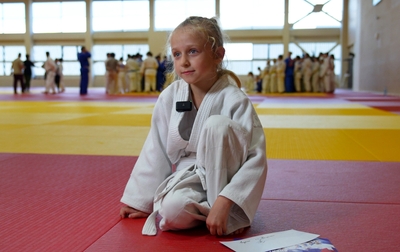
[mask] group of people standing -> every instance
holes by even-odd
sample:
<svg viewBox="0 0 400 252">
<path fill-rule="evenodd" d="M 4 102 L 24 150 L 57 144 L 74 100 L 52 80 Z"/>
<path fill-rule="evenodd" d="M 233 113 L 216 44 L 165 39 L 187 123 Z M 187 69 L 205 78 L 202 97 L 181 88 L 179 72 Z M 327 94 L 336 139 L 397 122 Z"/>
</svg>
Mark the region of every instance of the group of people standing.
<svg viewBox="0 0 400 252">
<path fill-rule="evenodd" d="M 271 65 L 271 60 L 268 60 L 264 69 L 259 68 L 260 74 L 257 81 L 257 91 L 261 93 L 305 92 L 318 92 L 333 93 L 335 89 L 336 85 L 334 67 L 335 69 L 334 56 L 327 53 L 320 53 L 318 57 L 312 56 L 306 53 L 301 57 L 297 55 L 294 59 L 290 58 L 293 53 L 289 52 L 288 56 L 284 61 L 282 55 L 279 55 L 278 59 L 273 59 Z M 248 83 L 247 89 L 251 88 Z"/>
<path fill-rule="evenodd" d="M 106 94 L 120 94 L 134 92 L 161 92 L 166 81 L 167 60 L 165 56 L 162 62 L 160 54 L 153 58 L 153 53 L 149 51 L 146 55 L 146 59 L 142 60 L 142 55 L 139 53 L 132 55 L 128 55 L 126 63 L 122 57 L 119 60 L 115 59 L 115 53 L 107 53 L 107 59 L 105 63 L 106 72 L 105 76 L 106 82 Z"/>
<path fill-rule="evenodd" d="M 61 58 L 53 60 L 50 56 L 50 52 L 46 52 L 46 60 L 42 66 L 45 71 L 44 77 L 45 81 L 45 89 L 44 94 L 50 94 L 48 93 L 56 94 L 56 87 L 59 94 L 65 91 L 65 86 L 63 82 L 64 77 L 63 74 L 63 59 Z M 18 85 L 18 82 L 20 82 L 21 88 L 21 93 L 30 93 L 30 84 L 32 77 L 32 67 L 36 67 L 34 63 L 30 59 L 30 55 L 26 53 L 26 60 L 24 61 L 21 60 L 21 53 L 19 53 L 17 58 L 12 63 L 11 70 L 12 68 L 14 79 L 13 85 L 14 89 L 14 94 L 18 93 L 17 89 Z"/>
<path fill-rule="evenodd" d="M 29 60 L 31 59 L 30 58 L 29 54 L 26 54 L 26 60 L 24 61 L 21 60 L 21 53 L 19 53 L 17 59 L 16 59 L 12 62 L 11 69 L 13 73 L 13 82 L 14 94 L 18 93 L 17 89 L 19 81 L 21 88 L 21 93 L 29 93 L 30 87 L 30 83 L 32 76 L 32 70 L 31 68 L 35 66 L 33 62 Z"/>
</svg>

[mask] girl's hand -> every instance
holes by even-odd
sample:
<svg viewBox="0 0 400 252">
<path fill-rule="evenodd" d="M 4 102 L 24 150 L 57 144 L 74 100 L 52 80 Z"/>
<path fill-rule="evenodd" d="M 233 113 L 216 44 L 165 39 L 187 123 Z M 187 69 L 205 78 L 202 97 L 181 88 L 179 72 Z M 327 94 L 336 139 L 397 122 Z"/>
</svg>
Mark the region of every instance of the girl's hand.
<svg viewBox="0 0 400 252">
<path fill-rule="evenodd" d="M 219 195 L 211 208 L 210 212 L 206 220 L 206 224 L 208 229 L 209 229 L 211 235 L 220 235 L 218 236 L 226 235 L 228 219 L 231 207 L 234 203 L 229 199 Z"/>
<path fill-rule="evenodd" d="M 149 214 L 135 209 L 128 206 L 123 206 L 120 210 L 120 214 L 121 218 L 144 218 L 149 216 Z"/>
</svg>

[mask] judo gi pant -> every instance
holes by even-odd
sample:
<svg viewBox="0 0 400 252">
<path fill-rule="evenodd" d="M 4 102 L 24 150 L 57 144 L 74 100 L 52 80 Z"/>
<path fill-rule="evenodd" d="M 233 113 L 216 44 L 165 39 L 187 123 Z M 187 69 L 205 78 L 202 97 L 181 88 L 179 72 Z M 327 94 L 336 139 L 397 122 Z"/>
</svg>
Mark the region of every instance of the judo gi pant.
<svg viewBox="0 0 400 252">
<path fill-rule="evenodd" d="M 134 71 L 129 71 L 128 74 L 130 84 L 129 88 L 131 89 L 128 91 L 134 91 L 141 92 L 141 87 L 139 79 L 139 75 L 138 72 Z"/>
<path fill-rule="evenodd" d="M 189 229 L 204 223 L 212 206 L 216 200 L 219 194 L 229 182 L 241 166 L 245 161 L 247 156 L 247 147 L 248 131 L 235 122 L 224 116 L 214 115 L 207 119 L 202 131 L 197 151 L 197 157 L 194 164 L 173 174 L 162 183 L 157 190 L 155 195 L 153 212 L 148 218 L 143 228 L 142 233 L 146 235 L 155 235 L 157 231 L 155 220 L 158 212 L 162 218 L 159 224 L 160 229 L 164 231 L 173 230 Z M 242 216 L 245 215 L 240 208 L 236 206 L 240 213 L 232 211 L 228 219 L 227 233 L 233 232 L 238 225 L 233 225 L 233 222 L 238 221 L 243 222 Z M 244 222 L 243 226 L 248 226 L 249 223 Z"/>
<path fill-rule="evenodd" d="M 79 71 L 81 71 L 80 88 L 80 94 L 82 95 L 87 94 L 87 92 L 89 81 L 89 70 L 84 68 Z"/>
<path fill-rule="evenodd" d="M 46 75 L 46 79 L 45 92 L 47 93 L 51 90 L 52 93 L 55 93 L 55 79 L 56 73 L 52 71 L 48 71 Z"/>
<path fill-rule="evenodd" d="M 144 75 L 145 81 L 145 88 L 144 90 L 145 92 L 156 91 L 156 75 L 150 74 L 146 74 Z"/>
</svg>

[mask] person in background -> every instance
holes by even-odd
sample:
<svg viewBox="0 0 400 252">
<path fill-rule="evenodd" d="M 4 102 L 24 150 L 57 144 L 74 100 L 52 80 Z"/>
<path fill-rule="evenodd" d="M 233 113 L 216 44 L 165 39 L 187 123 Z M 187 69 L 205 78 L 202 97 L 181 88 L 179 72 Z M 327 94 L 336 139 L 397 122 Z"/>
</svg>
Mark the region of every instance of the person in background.
<svg viewBox="0 0 400 252">
<path fill-rule="evenodd" d="M 255 89 L 256 82 L 253 72 L 250 71 L 247 75 L 245 80 L 244 83 L 244 88 L 246 92 L 251 92 L 255 91 L 256 87 Z"/>
<path fill-rule="evenodd" d="M 59 59 L 57 58 L 56 57 L 55 62 L 57 66 L 57 68 L 55 78 L 55 83 L 58 93 L 60 93 L 60 81 L 59 66 Z"/>
<path fill-rule="evenodd" d="M 34 63 L 30 60 L 30 55 L 28 54 L 26 54 L 26 59 L 24 62 L 24 72 L 25 88 L 25 92 L 28 93 L 30 92 L 30 84 L 33 72 L 32 71 L 32 67 L 35 67 Z"/>
<path fill-rule="evenodd" d="M 116 93 L 118 94 L 122 94 L 128 92 L 128 89 L 126 79 L 126 66 L 124 63 L 123 57 L 121 57 L 118 62 L 117 69 L 118 67 L 118 79 L 116 87 Z"/>
<path fill-rule="evenodd" d="M 283 56 L 279 54 L 278 59 L 276 64 L 277 80 L 277 88 L 279 93 L 281 93 L 285 92 L 285 73 L 286 65 L 284 61 L 283 60 Z M 292 75 L 293 77 L 293 72 Z"/>
<path fill-rule="evenodd" d="M 14 94 L 18 94 L 17 89 L 17 83 L 20 82 L 21 89 L 21 93 L 24 93 L 25 91 L 25 87 L 23 75 L 24 64 L 20 58 L 21 58 L 21 53 L 19 53 L 17 59 L 16 59 L 12 62 L 11 69 L 13 72 L 13 82 Z"/>
<path fill-rule="evenodd" d="M 46 75 L 45 80 L 46 78 L 45 91 L 42 93 L 47 94 L 49 94 L 51 90 L 51 94 L 55 94 L 56 93 L 55 88 L 55 79 L 57 68 L 57 66 L 54 60 L 50 57 L 50 53 L 46 51 L 46 55 L 47 59 L 45 62 L 43 67 L 44 67 Z"/>
<path fill-rule="evenodd" d="M 266 63 L 266 65 L 263 71 L 262 88 L 262 93 L 267 93 L 271 92 L 270 83 L 270 72 L 269 72 L 271 67 L 269 58 Z"/>
<path fill-rule="evenodd" d="M 165 64 L 166 57 L 165 56 L 162 62 L 161 59 L 161 55 L 158 55 L 155 57 L 158 63 L 158 65 L 156 77 L 156 90 L 160 93 L 163 89 L 164 84 L 166 80 L 165 73 L 166 69 Z"/>
<path fill-rule="evenodd" d="M 137 60 L 137 55 L 129 55 L 127 60 L 126 63 L 127 72 L 129 83 L 129 92 L 140 92 L 141 90 L 141 88 L 139 80 L 139 74 L 140 66 Z"/>
<path fill-rule="evenodd" d="M 302 90 L 302 76 L 303 78 L 302 71 L 302 60 L 300 56 L 296 56 L 294 62 L 294 75 L 295 91 L 297 92 L 301 92 Z"/>
<path fill-rule="evenodd" d="M 292 52 L 288 52 L 288 56 L 284 61 L 285 65 L 284 78 L 284 88 L 285 92 L 293 92 L 295 91 L 294 82 L 294 67 L 295 61 L 291 58 L 292 54 Z"/>
<path fill-rule="evenodd" d="M 275 58 L 272 59 L 273 64 L 271 65 L 269 73 L 270 75 L 270 89 L 271 93 L 276 93 L 278 91 L 277 82 L 277 59 Z"/>
<path fill-rule="evenodd" d="M 327 91 L 329 93 L 334 93 L 336 86 L 336 81 L 335 68 L 335 64 L 334 62 L 335 58 L 333 54 L 329 55 L 329 67 L 328 71 L 329 79 L 329 87 Z"/>
<path fill-rule="evenodd" d="M 59 80 L 58 80 L 59 82 L 59 86 L 58 84 L 59 89 L 59 93 L 61 93 L 65 92 L 64 78 L 63 71 L 63 60 L 61 57 L 60 59 L 58 59 L 57 69 L 57 73 Z"/>
<path fill-rule="evenodd" d="M 118 66 L 119 62 L 115 58 L 115 53 L 109 53 L 110 57 L 106 60 L 105 64 L 106 70 L 106 93 L 109 94 L 115 94 L 117 93 L 118 77 Z"/>
<path fill-rule="evenodd" d="M 158 67 L 158 63 L 156 59 L 153 56 L 152 52 L 149 51 L 146 55 L 147 57 L 142 63 L 140 72 L 144 78 L 144 91 L 147 92 L 156 91 L 156 76 Z"/>
<path fill-rule="evenodd" d="M 312 88 L 312 82 L 311 78 L 312 78 L 313 67 L 313 63 L 308 53 L 306 53 L 304 57 L 302 65 L 303 79 L 303 85 L 306 92 L 311 92 Z"/>
<path fill-rule="evenodd" d="M 87 50 L 85 46 L 82 46 L 81 48 L 81 52 L 77 54 L 78 61 L 80 62 L 80 67 L 81 65 L 80 72 L 81 76 L 80 83 L 80 95 L 87 95 L 88 90 L 89 78 L 90 67 L 89 62 L 89 58 L 91 58 L 91 53 Z"/>
<path fill-rule="evenodd" d="M 311 76 L 312 84 L 312 90 L 314 93 L 319 92 L 320 92 L 320 76 L 319 78 L 320 65 L 318 57 L 312 57 L 312 63 L 313 61 L 312 68 L 312 78 Z"/>
<path fill-rule="evenodd" d="M 256 89 L 257 93 L 261 93 L 262 89 L 263 72 L 264 71 L 260 68 L 262 67 L 257 67 L 257 69 L 259 73 L 256 77 L 255 80 L 256 78 Z"/>
<path fill-rule="evenodd" d="M 320 70 L 321 86 L 321 92 L 330 92 L 330 60 L 328 54 L 329 53 L 324 53 L 323 56 L 322 65 L 321 63 Z"/>
</svg>

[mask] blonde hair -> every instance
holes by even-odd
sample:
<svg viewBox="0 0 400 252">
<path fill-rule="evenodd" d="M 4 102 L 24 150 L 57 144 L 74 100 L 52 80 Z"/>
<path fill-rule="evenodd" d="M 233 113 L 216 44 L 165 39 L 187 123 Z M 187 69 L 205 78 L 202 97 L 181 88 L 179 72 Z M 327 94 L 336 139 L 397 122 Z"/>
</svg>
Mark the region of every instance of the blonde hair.
<svg viewBox="0 0 400 252">
<path fill-rule="evenodd" d="M 222 31 L 218 21 L 216 17 L 211 18 L 207 18 L 196 16 L 190 16 L 177 26 L 174 30 L 169 36 L 167 43 L 167 52 L 170 47 L 170 43 L 171 37 L 175 30 L 177 30 L 181 28 L 190 26 L 194 30 L 203 36 L 207 42 L 207 43 L 211 43 L 211 49 L 215 54 L 219 47 L 223 47 L 224 41 L 227 37 Z M 217 72 L 219 76 L 227 74 L 234 80 L 239 88 L 241 87 L 241 83 L 239 78 L 235 73 L 231 71 L 226 69 L 223 65 L 222 59 L 221 62 L 217 67 Z M 172 66 L 170 74 L 173 75 L 173 79 L 179 79 Z"/>
</svg>

